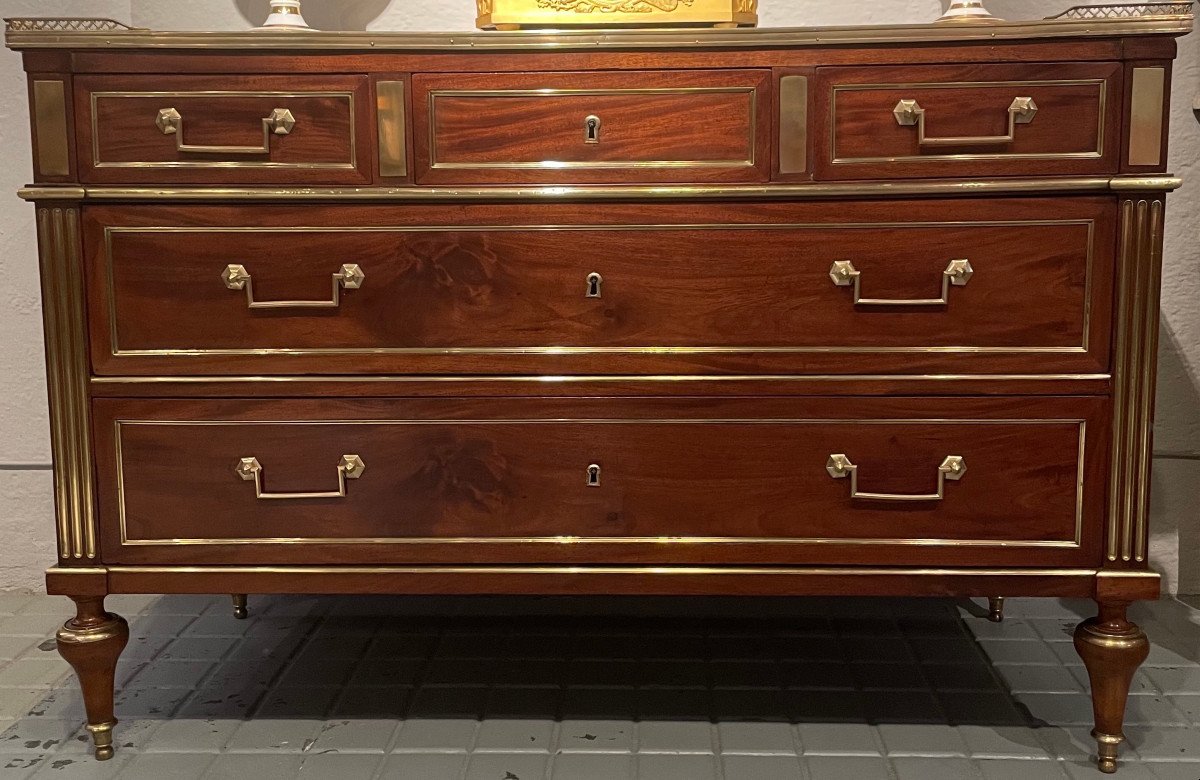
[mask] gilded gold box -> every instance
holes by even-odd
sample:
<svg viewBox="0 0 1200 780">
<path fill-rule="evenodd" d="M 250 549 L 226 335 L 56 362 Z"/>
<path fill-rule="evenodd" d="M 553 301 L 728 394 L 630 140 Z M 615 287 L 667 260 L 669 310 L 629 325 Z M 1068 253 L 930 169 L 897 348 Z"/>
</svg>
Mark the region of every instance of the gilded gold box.
<svg viewBox="0 0 1200 780">
<path fill-rule="evenodd" d="M 477 26 L 482 29 L 511 30 L 525 28 L 549 28 L 631 26 L 657 27 L 694 26 L 724 27 L 755 26 L 758 21 L 758 0 L 477 0 L 478 15 Z"/>
</svg>

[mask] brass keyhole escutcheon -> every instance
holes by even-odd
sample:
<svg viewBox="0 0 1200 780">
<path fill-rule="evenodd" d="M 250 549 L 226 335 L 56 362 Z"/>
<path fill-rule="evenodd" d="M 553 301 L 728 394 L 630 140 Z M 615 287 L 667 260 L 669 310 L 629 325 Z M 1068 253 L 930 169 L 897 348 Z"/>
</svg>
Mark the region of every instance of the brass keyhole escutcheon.
<svg viewBox="0 0 1200 780">
<path fill-rule="evenodd" d="M 601 484 L 601 467 L 596 464 L 591 464 L 587 470 L 587 486 L 592 487 L 599 487 Z"/>
<path fill-rule="evenodd" d="M 601 120 L 597 115 L 589 115 L 585 120 L 585 143 L 592 144 L 597 144 L 600 142 Z"/>
<path fill-rule="evenodd" d="M 587 286 L 586 297 L 598 299 L 602 297 L 602 293 L 603 277 L 598 273 L 591 273 L 587 278 Z"/>
</svg>

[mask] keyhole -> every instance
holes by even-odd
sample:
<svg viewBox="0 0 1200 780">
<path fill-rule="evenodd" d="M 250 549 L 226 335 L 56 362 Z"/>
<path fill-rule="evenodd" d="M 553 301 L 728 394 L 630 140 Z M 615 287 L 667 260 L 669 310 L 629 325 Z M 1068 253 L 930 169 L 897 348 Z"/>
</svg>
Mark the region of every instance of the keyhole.
<svg viewBox="0 0 1200 780">
<path fill-rule="evenodd" d="M 597 116 L 591 115 L 585 119 L 585 142 L 591 144 L 598 144 L 600 140 L 601 119 Z"/>
<path fill-rule="evenodd" d="M 586 298 L 602 298 L 602 292 L 603 277 L 598 273 L 592 273 L 587 278 L 587 289 Z"/>
<path fill-rule="evenodd" d="M 587 474 L 587 485 L 590 487 L 599 487 L 601 483 L 601 466 L 594 464 L 588 467 Z"/>
</svg>

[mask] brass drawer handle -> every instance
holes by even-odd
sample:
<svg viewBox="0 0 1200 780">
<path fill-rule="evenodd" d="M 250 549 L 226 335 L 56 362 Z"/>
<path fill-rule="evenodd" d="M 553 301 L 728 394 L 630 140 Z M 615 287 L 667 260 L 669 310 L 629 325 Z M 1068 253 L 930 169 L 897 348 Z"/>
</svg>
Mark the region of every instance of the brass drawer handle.
<svg viewBox="0 0 1200 780">
<path fill-rule="evenodd" d="M 963 457 L 954 455 L 947 457 L 938 468 L 938 485 L 937 492 L 933 494 L 895 494 L 860 492 L 858 488 L 858 466 L 851 462 L 846 454 L 834 454 L 829 457 L 826 468 L 831 477 L 835 479 L 850 478 L 850 498 L 855 499 L 892 502 L 915 502 L 942 501 L 945 496 L 946 480 L 958 481 L 966 474 L 966 465 Z"/>
<path fill-rule="evenodd" d="M 254 310 L 263 309 L 312 308 L 339 308 L 342 289 L 354 290 L 361 287 L 365 279 L 365 274 L 357 264 L 344 264 L 338 273 L 333 274 L 333 286 L 332 299 L 327 301 L 255 301 L 252 276 L 243 265 L 229 264 L 222 274 L 222 279 L 229 290 L 245 290 L 249 309 Z"/>
<path fill-rule="evenodd" d="M 270 116 L 262 119 L 263 133 L 263 141 L 260 147 L 191 145 L 184 142 L 183 116 L 176 108 L 161 109 L 155 122 L 164 135 L 175 135 L 177 144 L 177 150 L 182 153 L 234 155 L 262 155 L 271 153 L 270 143 L 272 135 L 285 136 L 290 134 L 296 125 L 296 120 L 291 111 L 285 108 L 274 109 Z"/>
<path fill-rule="evenodd" d="M 857 270 L 851 261 L 836 261 L 831 267 L 829 275 L 835 285 L 842 287 L 853 286 L 854 305 L 875 306 L 944 306 L 949 304 L 950 285 L 965 287 L 973 275 L 973 268 L 967 258 L 950 261 L 942 276 L 942 292 L 940 298 L 930 299 L 881 299 L 863 298 L 861 294 L 861 272 Z"/>
<path fill-rule="evenodd" d="M 1010 144 L 1015 140 L 1016 126 L 1020 124 L 1030 124 L 1039 110 L 1035 102 L 1031 97 L 1016 97 L 1008 109 L 1009 119 L 1007 136 L 951 137 L 931 138 L 926 135 L 926 110 L 915 100 L 900 100 L 893 112 L 900 126 L 917 126 L 920 146 L 939 147 L 970 146 L 993 146 Z"/>
<path fill-rule="evenodd" d="M 262 481 L 263 467 L 255 457 L 242 458 L 236 469 L 237 475 L 244 481 L 254 481 L 257 500 L 293 500 L 342 498 L 346 496 L 346 480 L 351 479 L 358 479 L 366 468 L 363 461 L 358 455 L 343 455 L 337 467 L 339 487 L 337 491 L 323 492 L 276 493 L 268 493 L 263 490 Z"/>
</svg>

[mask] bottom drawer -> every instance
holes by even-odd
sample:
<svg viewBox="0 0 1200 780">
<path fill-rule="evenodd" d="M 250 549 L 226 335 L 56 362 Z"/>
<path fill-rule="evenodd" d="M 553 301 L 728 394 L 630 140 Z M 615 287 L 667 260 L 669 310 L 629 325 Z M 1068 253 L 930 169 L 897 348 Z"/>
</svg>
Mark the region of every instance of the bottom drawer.
<svg viewBox="0 0 1200 780">
<path fill-rule="evenodd" d="M 1091 565 L 1098 559 L 1103 515 L 1106 400 L 1096 398 L 808 399 L 603 399 L 160 401 L 95 401 L 104 561 L 123 564 L 619 563 Z"/>
</svg>

